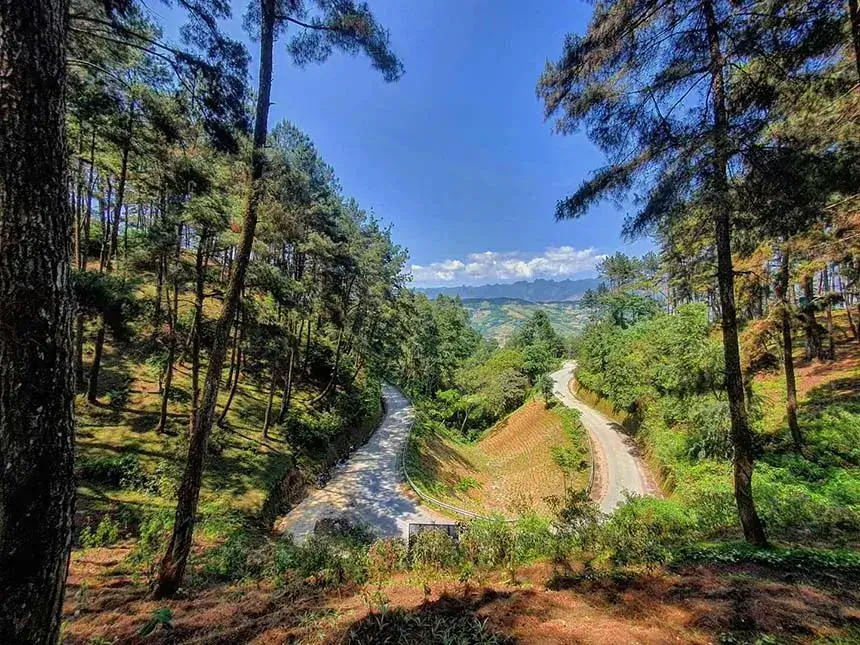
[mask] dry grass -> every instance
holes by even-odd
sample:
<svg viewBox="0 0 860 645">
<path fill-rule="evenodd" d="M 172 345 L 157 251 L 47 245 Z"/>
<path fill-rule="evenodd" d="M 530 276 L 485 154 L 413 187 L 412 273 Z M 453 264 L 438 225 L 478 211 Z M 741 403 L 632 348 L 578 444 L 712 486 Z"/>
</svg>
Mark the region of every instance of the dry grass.
<svg viewBox="0 0 860 645">
<path fill-rule="evenodd" d="M 466 639 L 478 632 L 508 642 L 547 644 L 690 643 L 850 643 L 852 636 L 840 641 L 828 639 L 860 625 L 860 589 L 856 580 L 830 577 L 826 580 L 749 565 L 681 567 L 673 571 L 631 572 L 596 579 L 576 569 L 563 578 L 554 578 L 550 565 L 538 564 L 519 571 L 517 586 L 506 583 L 501 573 L 478 587 L 468 587 L 451 578 L 437 579 L 426 596 L 420 582 L 406 573 L 397 575 L 378 589 L 348 587 L 333 591 L 304 588 L 287 595 L 269 583 L 191 588 L 182 599 L 155 603 L 147 598 L 147 586 L 116 570 L 126 551 L 121 547 L 75 554 L 64 611 L 65 645 L 89 645 L 93 643 L 143 643 L 252 644 L 377 642 L 442 643 L 434 634 L 445 632 L 450 638 L 453 625 L 459 639 L 444 642 L 491 642 Z M 166 607 L 173 613 L 172 631 L 157 631 L 144 639 L 136 635 L 155 609 Z M 379 613 L 382 600 L 388 604 L 385 613 Z"/>
<path fill-rule="evenodd" d="M 477 443 L 469 444 L 438 436 L 425 437 L 420 442 L 418 467 L 420 478 L 435 496 L 444 501 L 473 511 L 511 513 L 523 506 L 546 511 L 545 496 L 561 494 L 565 486 L 583 489 L 587 479 L 587 471 L 568 478 L 554 461 L 552 448 L 571 445 L 571 440 L 555 410 L 546 408 L 543 402 L 535 400 L 526 404 L 490 429 Z"/>
</svg>

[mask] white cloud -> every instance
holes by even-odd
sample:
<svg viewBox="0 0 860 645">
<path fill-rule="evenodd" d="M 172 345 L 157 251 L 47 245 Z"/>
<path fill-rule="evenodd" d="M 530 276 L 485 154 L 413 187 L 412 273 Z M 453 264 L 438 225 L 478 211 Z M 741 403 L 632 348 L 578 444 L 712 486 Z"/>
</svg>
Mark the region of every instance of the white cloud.
<svg viewBox="0 0 860 645">
<path fill-rule="evenodd" d="M 501 252 L 487 251 L 468 254 L 464 259 L 450 259 L 425 265 L 411 265 L 411 272 L 416 283 L 421 286 L 427 286 L 445 284 L 477 284 L 541 278 L 565 278 L 584 273 L 593 272 L 597 264 L 604 256 L 598 253 L 592 248 L 578 250 L 570 246 L 548 248 L 541 254 L 529 254 L 521 252 Z"/>
</svg>

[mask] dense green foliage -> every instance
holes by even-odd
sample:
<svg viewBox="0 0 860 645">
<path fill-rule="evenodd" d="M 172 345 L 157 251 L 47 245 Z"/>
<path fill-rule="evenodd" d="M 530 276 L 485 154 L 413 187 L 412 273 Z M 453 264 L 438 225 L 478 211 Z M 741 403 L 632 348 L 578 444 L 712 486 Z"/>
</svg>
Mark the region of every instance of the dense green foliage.
<svg viewBox="0 0 860 645">
<path fill-rule="evenodd" d="M 637 439 L 645 448 L 671 497 L 651 504 L 666 507 L 658 512 L 674 514 L 678 523 L 666 533 L 680 538 L 692 531 L 700 538 L 737 535 L 739 528 L 734 506 L 731 478 L 731 449 L 729 412 L 723 382 L 722 352 L 719 341 L 712 335 L 705 304 L 680 305 L 673 315 L 659 314 L 625 329 L 602 319 L 589 324 L 578 344 L 578 379 L 581 385 L 607 399 L 619 410 L 627 411 L 638 424 Z M 761 412 L 752 406 L 754 426 L 757 430 L 759 464 L 754 489 L 757 505 L 771 535 L 790 541 L 827 543 L 842 542 L 855 543 L 860 531 L 860 462 L 855 451 L 848 447 L 860 439 L 860 409 L 848 402 L 800 413 L 809 452 L 806 457 L 794 453 L 783 435 L 762 435 Z"/>
<path fill-rule="evenodd" d="M 564 351 L 563 341 L 553 328 L 546 314 L 538 309 L 503 347 L 480 337 L 470 326 L 467 313 L 458 299 L 441 296 L 431 301 L 419 294 L 414 296 L 417 310 L 423 311 L 425 323 L 406 342 L 406 352 L 400 374 L 401 383 L 418 401 L 419 432 L 453 432 L 460 437 L 473 440 L 499 419 L 522 405 L 529 393 L 556 364 Z"/>
</svg>

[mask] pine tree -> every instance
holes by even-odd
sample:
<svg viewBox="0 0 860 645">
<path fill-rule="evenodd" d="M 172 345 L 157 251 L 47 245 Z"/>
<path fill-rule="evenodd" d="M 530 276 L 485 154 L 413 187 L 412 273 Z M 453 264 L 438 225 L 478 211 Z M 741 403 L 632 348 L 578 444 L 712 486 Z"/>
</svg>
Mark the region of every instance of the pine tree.
<svg viewBox="0 0 860 645">
<path fill-rule="evenodd" d="M 57 642 L 71 540 L 75 491 L 73 469 L 74 415 L 74 384 L 72 330 L 73 300 L 69 285 L 72 251 L 72 213 L 69 209 L 66 158 L 66 2 L 62 0 L 3 0 L 0 4 L 0 68 L 4 77 L 0 94 L 0 372 L 0 628 L 0 643 L 47 644 Z"/>
<path fill-rule="evenodd" d="M 754 454 L 740 361 L 732 252 L 732 226 L 737 207 L 732 198 L 729 174 L 759 141 L 774 100 L 776 69 L 782 77 L 802 77 L 812 56 L 831 54 L 842 42 L 841 24 L 834 17 L 831 2 L 692 0 L 634 2 L 609 0 L 597 4 L 586 35 L 567 37 L 561 60 L 548 66 L 538 84 L 538 94 L 545 102 L 547 118 L 557 115 L 557 130 L 566 134 L 584 125 L 591 139 L 609 155 L 610 163 L 582 184 L 573 195 L 559 202 L 555 217 L 565 219 L 581 216 L 594 202 L 611 194 L 623 198 L 636 186 L 644 192 L 637 214 L 628 220 L 625 233 L 634 236 L 671 221 L 681 209 L 692 205 L 710 221 L 716 251 L 718 295 L 725 359 L 725 383 L 730 403 L 736 501 L 746 540 L 758 545 L 767 541 L 752 498 Z"/>
<path fill-rule="evenodd" d="M 388 34 L 376 22 L 366 5 L 358 5 L 350 1 L 331 3 L 317 0 L 318 14 L 309 19 L 303 18 L 308 12 L 303 2 L 282 3 L 277 0 L 260 0 L 251 5 L 250 22 L 259 28 L 260 63 L 251 157 L 251 185 L 243 219 L 242 231 L 232 272 L 216 327 L 199 408 L 195 415 L 186 464 L 179 491 L 174 526 L 169 544 L 161 562 L 153 594 L 156 599 L 175 595 L 181 583 L 190 551 L 209 435 L 215 419 L 215 409 L 228 347 L 229 333 L 235 317 L 249 264 L 263 193 L 270 98 L 273 75 L 273 50 L 276 34 L 291 25 L 302 30 L 290 41 L 290 51 L 298 65 L 324 61 L 336 48 L 353 54 L 364 50 L 387 81 L 397 80 L 403 70 L 401 64 L 388 48 Z"/>
</svg>

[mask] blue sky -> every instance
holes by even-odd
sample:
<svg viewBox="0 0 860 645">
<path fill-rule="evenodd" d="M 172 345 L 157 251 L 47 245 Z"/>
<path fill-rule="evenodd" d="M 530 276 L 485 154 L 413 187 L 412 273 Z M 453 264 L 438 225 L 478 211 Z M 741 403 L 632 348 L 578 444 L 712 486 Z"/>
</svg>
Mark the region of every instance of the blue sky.
<svg viewBox="0 0 860 645">
<path fill-rule="evenodd" d="M 589 171 L 605 163 L 602 156 L 583 135 L 560 137 L 543 118 L 542 105 L 535 96 L 535 84 L 547 60 L 558 58 L 566 32 L 583 31 L 592 8 L 587 2 L 491 0 L 373 0 L 368 2 L 380 21 L 389 29 L 393 48 L 405 63 L 406 73 L 398 83 L 386 84 L 364 58 L 337 54 L 323 65 L 299 69 L 291 65 L 283 43 L 277 44 L 270 124 L 287 118 L 310 135 L 326 160 L 334 167 L 346 193 L 394 227 L 394 240 L 409 249 L 416 285 L 475 284 L 547 277 L 590 276 L 598 257 L 619 249 L 638 254 L 650 248 L 646 239 L 629 245 L 619 238 L 624 212 L 606 202 L 578 221 L 555 223 L 553 216 L 555 202 L 574 189 Z M 234 2 L 235 21 L 229 29 L 238 36 L 245 2 Z M 153 12 L 172 22 L 169 12 L 159 7 Z"/>
</svg>

